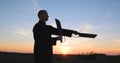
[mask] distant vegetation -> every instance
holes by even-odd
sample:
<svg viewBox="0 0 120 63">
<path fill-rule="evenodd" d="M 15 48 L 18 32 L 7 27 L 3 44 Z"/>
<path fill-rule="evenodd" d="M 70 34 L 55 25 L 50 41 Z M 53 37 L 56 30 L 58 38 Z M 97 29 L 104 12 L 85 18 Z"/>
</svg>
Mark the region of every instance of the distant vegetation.
<svg viewBox="0 0 120 63">
<path fill-rule="evenodd" d="M 91 53 L 89 54 L 85 54 L 73 55 L 69 55 L 55 54 L 53 58 L 52 63 L 120 63 L 120 55 L 112 56 L 104 54 Z M 0 63 L 34 63 L 33 56 L 33 54 L 27 53 L 20 53 L 6 52 L 0 52 Z"/>
</svg>

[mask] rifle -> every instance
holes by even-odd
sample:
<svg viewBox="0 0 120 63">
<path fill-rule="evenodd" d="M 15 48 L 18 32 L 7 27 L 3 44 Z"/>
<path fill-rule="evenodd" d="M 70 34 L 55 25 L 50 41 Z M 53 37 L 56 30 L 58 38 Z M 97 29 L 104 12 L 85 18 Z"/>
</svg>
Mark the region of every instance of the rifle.
<svg viewBox="0 0 120 63">
<path fill-rule="evenodd" d="M 98 35 L 96 34 L 84 33 L 75 32 L 77 33 L 75 34 L 80 36 L 78 37 L 83 37 L 90 38 L 94 38 Z M 59 31 L 59 37 L 61 38 L 60 40 L 61 44 L 63 40 L 62 39 L 62 29 L 60 21 L 57 19 L 55 19 L 58 31 Z"/>
</svg>

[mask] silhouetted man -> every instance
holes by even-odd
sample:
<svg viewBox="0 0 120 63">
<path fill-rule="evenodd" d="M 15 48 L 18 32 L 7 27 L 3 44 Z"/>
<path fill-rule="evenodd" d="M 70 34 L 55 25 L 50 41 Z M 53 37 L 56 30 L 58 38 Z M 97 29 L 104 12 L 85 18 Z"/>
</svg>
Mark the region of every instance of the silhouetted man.
<svg viewBox="0 0 120 63">
<path fill-rule="evenodd" d="M 46 25 L 46 21 L 47 21 L 49 16 L 48 15 L 47 11 L 45 10 L 40 10 L 38 13 L 39 20 L 38 24 L 37 22 L 33 29 L 34 41 L 35 41 L 34 48 L 34 57 L 35 63 L 51 63 L 51 58 L 52 60 L 53 53 L 52 48 L 53 50 L 52 45 L 53 45 L 57 42 L 56 41 L 60 39 L 59 37 L 55 38 L 52 38 L 51 36 L 52 34 L 56 35 L 60 34 L 59 33 L 58 29 L 55 28 L 49 25 Z M 76 31 L 69 30 L 63 29 L 62 30 L 62 35 L 66 36 L 71 37 L 72 33 L 76 33 Z"/>
</svg>

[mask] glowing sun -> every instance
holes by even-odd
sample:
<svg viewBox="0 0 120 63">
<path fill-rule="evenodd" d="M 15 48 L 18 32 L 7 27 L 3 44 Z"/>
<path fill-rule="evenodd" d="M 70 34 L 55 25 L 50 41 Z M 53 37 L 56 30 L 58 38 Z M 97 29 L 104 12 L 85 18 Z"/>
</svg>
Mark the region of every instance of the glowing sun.
<svg viewBox="0 0 120 63">
<path fill-rule="evenodd" d="M 70 51 L 69 47 L 63 47 L 61 51 L 63 55 L 64 54 L 65 55 L 69 53 Z"/>
</svg>

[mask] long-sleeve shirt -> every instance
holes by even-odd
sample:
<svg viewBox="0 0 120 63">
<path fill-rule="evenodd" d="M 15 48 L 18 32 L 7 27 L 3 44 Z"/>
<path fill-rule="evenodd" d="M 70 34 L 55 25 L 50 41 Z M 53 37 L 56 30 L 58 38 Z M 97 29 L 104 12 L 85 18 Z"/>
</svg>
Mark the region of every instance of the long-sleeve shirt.
<svg viewBox="0 0 120 63">
<path fill-rule="evenodd" d="M 42 59 L 43 55 L 45 57 L 52 57 L 53 52 L 52 51 L 53 47 L 52 49 L 52 42 L 56 42 L 57 38 L 52 38 L 51 36 L 52 34 L 57 35 L 59 34 L 59 30 L 58 29 L 53 27 L 49 25 L 46 25 L 45 22 L 40 21 L 37 23 L 36 24 L 33 29 L 33 34 L 35 43 L 34 46 L 34 54 L 36 57 L 37 59 L 37 57 L 40 58 L 41 57 Z M 62 29 L 62 35 L 65 36 L 71 37 L 71 36 L 73 32 L 72 30 Z"/>
</svg>

